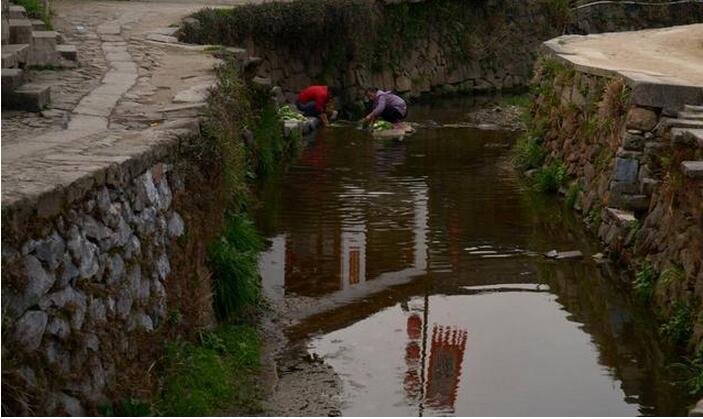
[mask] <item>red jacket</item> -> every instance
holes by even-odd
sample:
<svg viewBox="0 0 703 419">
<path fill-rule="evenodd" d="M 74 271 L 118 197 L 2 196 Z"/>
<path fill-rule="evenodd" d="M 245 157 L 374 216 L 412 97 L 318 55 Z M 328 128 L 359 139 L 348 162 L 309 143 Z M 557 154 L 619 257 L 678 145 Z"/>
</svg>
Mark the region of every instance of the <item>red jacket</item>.
<svg viewBox="0 0 703 419">
<path fill-rule="evenodd" d="M 316 108 L 319 112 L 323 112 L 325 106 L 331 99 L 328 87 L 323 85 L 313 85 L 304 89 L 299 93 L 298 97 L 298 101 L 302 103 L 307 103 L 311 101 L 315 101 Z"/>
</svg>

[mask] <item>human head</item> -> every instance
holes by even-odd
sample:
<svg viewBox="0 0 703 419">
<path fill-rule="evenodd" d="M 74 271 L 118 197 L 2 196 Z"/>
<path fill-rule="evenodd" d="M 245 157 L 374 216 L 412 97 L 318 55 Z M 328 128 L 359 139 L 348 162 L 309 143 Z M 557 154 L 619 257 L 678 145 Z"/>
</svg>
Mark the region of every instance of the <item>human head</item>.
<svg viewBox="0 0 703 419">
<path fill-rule="evenodd" d="M 370 100 L 374 100 L 378 91 L 378 89 L 374 87 L 369 87 L 365 89 L 365 91 L 366 97 Z"/>
</svg>

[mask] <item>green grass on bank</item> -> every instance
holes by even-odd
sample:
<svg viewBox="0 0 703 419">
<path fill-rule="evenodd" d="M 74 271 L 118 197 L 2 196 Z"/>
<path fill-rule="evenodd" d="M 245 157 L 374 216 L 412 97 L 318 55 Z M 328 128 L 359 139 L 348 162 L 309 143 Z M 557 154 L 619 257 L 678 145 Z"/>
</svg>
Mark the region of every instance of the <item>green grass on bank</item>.
<svg viewBox="0 0 703 419">
<path fill-rule="evenodd" d="M 169 344 L 165 364 L 165 385 L 160 399 L 156 404 L 156 413 L 166 416 L 212 416 L 223 412 L 233 412 L 245 414 L 254 413 L 258 410 L 257 393 L 254 378 L 259 367 L 260 341 L 255 329 L 250 326 L 221 325 L 215 332 L 201 334 L 198 343 L 176 342 Z"/>
<path fill-rule="evenodd" d="M 247 309 L 257 306 L 261 300 L 261 289 L 257 261 L 258 253 L 263 247 L 263 241 L 255 226 L 245 214 L 238 214 L 230 217 L 225 228 L 225 232 L 208 247 L 208 264 L 213 274 L 214 308 L 218 319 L 222 321 L 230 320 Z"/>
</svg>

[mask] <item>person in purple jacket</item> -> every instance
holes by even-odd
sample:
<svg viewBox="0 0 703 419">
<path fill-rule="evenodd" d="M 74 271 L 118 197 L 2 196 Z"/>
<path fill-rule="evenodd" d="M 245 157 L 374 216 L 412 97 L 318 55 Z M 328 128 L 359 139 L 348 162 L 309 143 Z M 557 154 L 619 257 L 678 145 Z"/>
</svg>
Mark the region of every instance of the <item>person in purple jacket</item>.
<svg viewBox="0 0 703 419">
<path fill-rule="evenodd" d="M 373 110 L 362 120 L 367 124 L 371 124 L 380 118 L 393 124 L 397 124 L 407 116 L 407 104 L 402 98 L 389 91 L 383 91 L 376 88 L 366 88 L 366 97 L 373 102 Z"/>
</svg>

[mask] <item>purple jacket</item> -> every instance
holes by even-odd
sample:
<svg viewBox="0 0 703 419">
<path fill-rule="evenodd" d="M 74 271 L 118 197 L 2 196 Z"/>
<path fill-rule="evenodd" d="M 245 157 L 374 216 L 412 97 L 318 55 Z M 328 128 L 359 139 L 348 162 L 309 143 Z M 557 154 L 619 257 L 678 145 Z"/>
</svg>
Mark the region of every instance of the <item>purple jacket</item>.
<svg viewBox="0 0 703 419">
<path fill-rule="evenodd" d="M 400 112 L 401 115 L 406 115 L 407 107 L 406 102 L 400 97 L 388 91 L 383 91 L 379 90 L 376 94 L 376 97 L 374 101 L 374 110 L 371 112 L 374 118 L 378 117 L 386 108 L 393 108 Z"/>
</svg>

